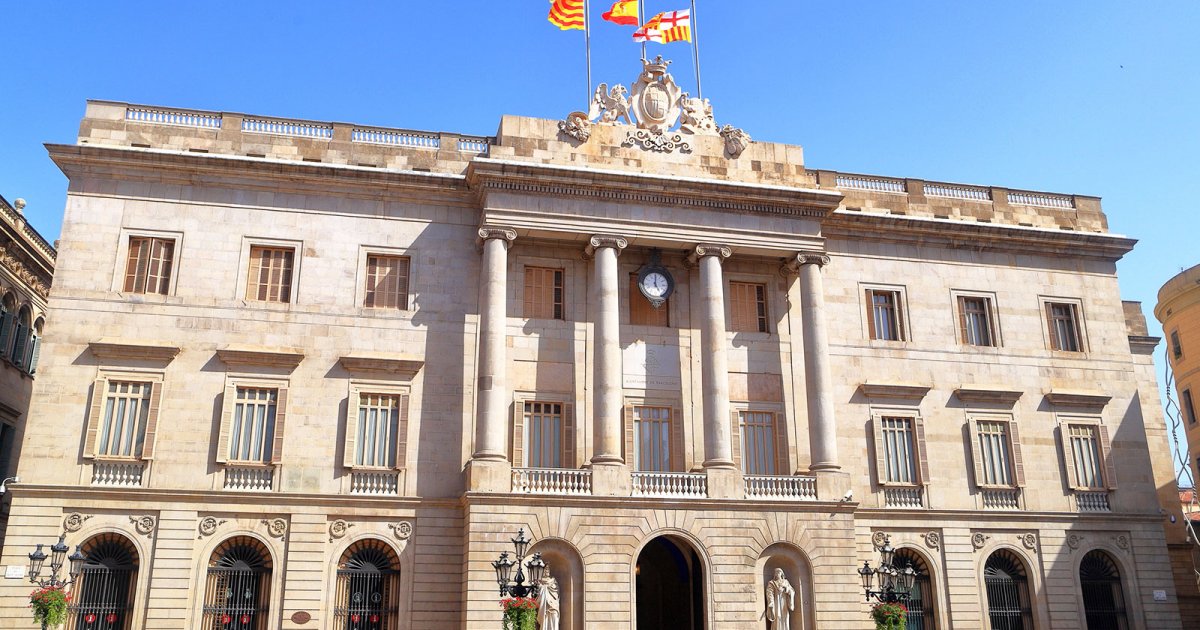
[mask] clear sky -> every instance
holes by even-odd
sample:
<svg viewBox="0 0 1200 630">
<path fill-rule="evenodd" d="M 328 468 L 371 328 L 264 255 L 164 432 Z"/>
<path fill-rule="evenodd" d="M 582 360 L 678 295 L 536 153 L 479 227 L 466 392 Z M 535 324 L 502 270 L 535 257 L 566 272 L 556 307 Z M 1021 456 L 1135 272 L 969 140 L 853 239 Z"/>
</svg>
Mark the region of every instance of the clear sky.
<svg viewBox="0 0 1200 630">
<path fill-rule="evenodd" d="M 718 123 L 742 127 L 756 138 L 803 145 L 808 167 L 1100 196 L 1112 230 L 1140 239 L 1137 249 L 1118 264 L 1124 299 L 1142 300 L 1153 333 L 1162 334 L 1151 314 L 1158 288 L 1179 270 L 1200 263 L 1194 240 L 1200 224 L 1195 208 L 1200 170 L 1200 3 L 1195 0 L 1013 0 L 841 0 L 696 0 L 704 97 L 711 98 Z M 587 106 L 581 31 L 559 31 L 546 21 L 548 0 L 397 0 L 389 2 L 266 2 L 0 1 L 0 195 L 26 198 L 30 222 L 52 241 L 59 233 L 67 181 L 47 157 L 42 143 L 73 143 L 87 98 L 487 135 L 493 134 L 503 113 L 558 118 Z M 640 47 L 631 41 L 631 29 L 598 20 L 608 1 L 593 0 L 593 82 L 630 83 L 637 77 Z M 650 53 L 672 58 L 675 77 L 695 94 L 690 47 L 650 44 Z M 688 7 L 688 0 L 647 0 L 646 14 Z"/>
</svg>

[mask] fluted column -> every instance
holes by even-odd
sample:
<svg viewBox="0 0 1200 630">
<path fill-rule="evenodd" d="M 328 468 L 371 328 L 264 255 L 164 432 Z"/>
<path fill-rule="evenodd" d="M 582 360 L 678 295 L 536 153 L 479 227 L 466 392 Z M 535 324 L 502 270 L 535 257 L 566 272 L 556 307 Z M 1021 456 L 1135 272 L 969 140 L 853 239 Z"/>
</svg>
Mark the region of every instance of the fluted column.
<svg viewBox="0 0 1200 630">
<path fill-rule="evenodd" d="M 477 393 L 475 448 L 472 460 L 507 461 L 506 437 L 508 396 L 505 376 L 507 369 L 505 348 L 506 344 L 507 252 L 509 246 L 516 236 L 515 231 L 502 228 L 483 227 L 477 232 L 483 248 L 480 276 L 480 299 L 479 342 L 476 385 Z"/>
<path fill-rule="evenodd" d="M 804 354 L 807 385 L 808 415 L 810 438 L 811 471 L 835 471 L 841 468 L 838 462 L 836 426 L 833 400 L 827 329 L 825 317 L 823 294 L 822 267 L 830 262 L 830 258 L 822 253 L 800 252 L 789 265 L 799 276 L 801 287 L 802 311 L 802 325 L 805 348 Z"/>
<path fill-rule="evenodd" d="M 727 339 L 724 312 L 724 287 L 722 271 L 722 261 L 731 255 L 731 250 L 728 246 L 701 244 L 695 247 L 692 257 L 699 265 L 701 311 L 700 316 L 702 377 L 705 459 L 703 464 L 705 468 L 733 468 L 728 386 L 729 381 L 726 351 Z"/>
<path fill-rule="evenodd" d="M 594 465 L 621 464 L 623 389 L 622 361 L 619 331 L 619 305 L 617 257 L 628 244 L 622 237 L 597 235 L 590 238 L 586 253 L 593 257 L 593 286 L 595 291 L 592 316 L 594 324 L 594 361 L 593 454 L 591 461 Z"/>
</svg>

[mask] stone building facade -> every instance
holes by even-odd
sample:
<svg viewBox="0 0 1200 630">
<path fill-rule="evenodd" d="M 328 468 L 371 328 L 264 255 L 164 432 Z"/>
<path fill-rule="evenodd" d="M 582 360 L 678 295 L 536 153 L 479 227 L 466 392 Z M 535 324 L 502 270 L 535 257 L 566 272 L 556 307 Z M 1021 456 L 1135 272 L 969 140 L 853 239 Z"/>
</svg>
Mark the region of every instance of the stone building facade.
<svg viewBox="0 0 1200 630">
<path fill-rule="evenodd" d="M 984 628 L 1003 618 L 1027 628 L 1087 628 L 1087 615 L 1123 615 L 1126 627 L 1180 628 L 1160 506 L 1174 487 L 1144 321 L 1120 301 L 1115 265 L 1135 241 L 1109 233 L 1097 198 L 810 170 L 799 146 L 750 141 L 744 134 L 639 135 L 634 127 L 504 116 L 495 137 L 485 138 L 90 101 L 77 144 L 49 147 L 70 182 L 50 332 L 35 395 L 36 429 L 27 435 L 3 564 L 22 565 L 31 546 L 63 533 L 94 559 L 88 579 L 119 594 L 112 623 L 130 628 L 340 628 L 353 626 L 424 629 L 496 629 L 500 612 L 492 562 L 522 527 L 562 587 L 563 628 L 766 628 L 764 586 L 779 567 L 797 589 L 791 628 L 869 628 L 857 569 L 887 537 L 920 572 L 922 628 Z M 23 617 L 26 581 L 0 581 L 0 618 Z M 84 595 L 75 628 L 86 623 Z"/>
</svg>

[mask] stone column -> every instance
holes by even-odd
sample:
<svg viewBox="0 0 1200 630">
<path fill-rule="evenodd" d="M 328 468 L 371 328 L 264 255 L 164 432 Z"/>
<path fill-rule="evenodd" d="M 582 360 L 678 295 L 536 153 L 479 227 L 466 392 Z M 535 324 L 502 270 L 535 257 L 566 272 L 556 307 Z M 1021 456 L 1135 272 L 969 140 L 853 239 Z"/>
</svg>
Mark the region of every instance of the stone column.
<svg viewBox="0 0 1200 630">
<path fill-rule="evenodd" d="M 705 458 L 703 468 L 733 469 L 728 384 L 729 380 L 726 351 L 727 339 L 724 312 L 722 261 L 732 254 L 728 246 L 701 244 L 695 247 L 693 258 L 698 262 L 700 279 L 699 296 L 701 307 L 698 322 L 701 333 L 701 348 Z"/>
<path fill-rule="evenodd" d="M 508 394 L 506 383 L 507 268 L 507 249 L 516 236 L 515 231 L 503 228 L 483 227 L 477 232 L 483 248 L 480 272 L 480 294 L 479 343 L 476 386 L 477 393 L 475 447 L 468 470 L 468 487 L 472 490 L 508 492 L 511 488 L 506 433 L 508 422 Z"/>
<path fill-rule="evenodd" d="M 623 373 L 619 331 L 619 303 L 617 258 L 628 242 L 620 237 L 599 235 L 591 237 L 586 253 L 594 258 L 593 279 L 594 294 L 592 315 L 594 326 L 594 360 L 593 454 L 591 461 L 593 465 L 622 464 Z"/>
<path fill-rule="evenodd" d="M 808 416 L 810 435 L 811 471 L 840 471 L 838 460 L 831 373 L 829 362 L 828 337 L 824 309 L 822 273 L 822 267 L 830 262 L 830 258 L 822 253 L 801 252 L 789 265 L 799 276 L 801 285 L 803 334 L 805 346 L 804 358 L 807 384 Z"/>
</svg>

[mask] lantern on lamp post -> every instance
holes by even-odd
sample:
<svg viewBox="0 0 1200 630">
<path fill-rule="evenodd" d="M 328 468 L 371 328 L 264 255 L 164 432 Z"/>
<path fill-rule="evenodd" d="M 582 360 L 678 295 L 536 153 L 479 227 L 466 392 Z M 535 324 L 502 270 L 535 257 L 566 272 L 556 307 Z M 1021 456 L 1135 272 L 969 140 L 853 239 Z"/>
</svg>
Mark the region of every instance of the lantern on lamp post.
<svg viewBox="0 0 1200 630">
<path fill-rule="evenodd" d="M 864 561 L 863 567 L 857 571 L 861 578 L 866 600 L 870 602 L 872 598 L 882 603 L 904 603 L 909 600 L 916 577 L 916 572 L 907 561 L 902 569 L 894 564 L 895 550 L 890 544 L 890 537 L 885 535 L 883 546 L 879 548 L 880 557 L 878 567 L 872 568 L 868 561 Z M 874 589 L 876 580 L 879 589 Z"/>
<path fill-rule="evenodd" d="M 509 557 L 509 552 L 502 552 L 498 560 L 491 563 L 496 572 L 496 577 L 501 597 L 509 596 L 518 598 L 537 597 L 539 582 L 545 574 L 547 566 L 539 553 L 534 553 L 529 561 L 524 562 L 531 541 L 525 537 L 524 529 L 521 527 L 516 538 L 510 539 L 514 547 L 515 560 Z M 528 569 L 529 586 L 525 584 L 526 576 L 523 569 Z M 514 566 L 516 570 L 513 575 Z"/>
</svg>

